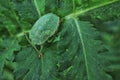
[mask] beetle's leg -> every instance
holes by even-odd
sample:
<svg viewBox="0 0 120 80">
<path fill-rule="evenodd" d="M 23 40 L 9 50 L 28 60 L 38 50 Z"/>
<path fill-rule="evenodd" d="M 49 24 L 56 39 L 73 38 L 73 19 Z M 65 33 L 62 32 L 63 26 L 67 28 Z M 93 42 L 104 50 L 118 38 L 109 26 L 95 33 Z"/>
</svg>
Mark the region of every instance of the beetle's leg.
<svg viewBox="0 0 120 80">
<path fill-rule="evenodd" d="M 42 52 L 43 46 L 42 44 L 40 47 L 40 51 L 38 53 L 39 55 L 37 56 L 41 57 L 42 55 L 41 50 Z M 38 49 L 37 50 L 38 52 Z"/>
<path fill-rule="evenodd" d="M 29 39 L 26 33 L 24 32 L 25 37 L 27 40 L 36 51 L 38 54 L 39 59 L 42 55 L 42 53 L 37 49 L 35 45 L 33 45 L 31 41 Z"/>
<path fill-rule="evenodd" d="M 39 58 L 42 57 L 42 54 L 39 50 L 38 55 Z"/>
</svg>

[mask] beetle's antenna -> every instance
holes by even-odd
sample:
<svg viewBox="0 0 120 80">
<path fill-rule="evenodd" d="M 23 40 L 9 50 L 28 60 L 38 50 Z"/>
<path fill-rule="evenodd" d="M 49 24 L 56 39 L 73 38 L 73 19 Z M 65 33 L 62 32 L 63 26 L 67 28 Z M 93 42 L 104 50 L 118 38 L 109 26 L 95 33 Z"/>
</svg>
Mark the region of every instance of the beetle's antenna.
<svg viewBox="0 0 120 80">
<path fill-rule="evenodd" d="M 42 53 L 37 49 L 35 45 L 33 45 L 31 41 L 29 39 L 26 33 L 24 32 L 25 37 L 27 40 L 36 51 L 38 53 L 38 57 L 41 57 L 42 55 Z"/>
</svg>

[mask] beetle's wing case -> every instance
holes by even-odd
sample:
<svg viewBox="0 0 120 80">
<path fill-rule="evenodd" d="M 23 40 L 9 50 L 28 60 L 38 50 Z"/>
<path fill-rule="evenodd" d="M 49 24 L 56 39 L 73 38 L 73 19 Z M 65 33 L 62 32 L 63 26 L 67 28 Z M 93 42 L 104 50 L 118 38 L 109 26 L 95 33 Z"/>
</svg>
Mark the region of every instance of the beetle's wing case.
<svg viewBox="0 0 120 80">
<path fill-rule="evenodd" d="M 29 33 L 29 36 L 33 44 L 41 45 L 42 44 L 51 36 L 53 35 L 58 28 L 59 24 L 59 17 L 56 15 L 52 13 L 49 13 L 39 18 L 36 22 L 32 28 Z"/>
</svg>

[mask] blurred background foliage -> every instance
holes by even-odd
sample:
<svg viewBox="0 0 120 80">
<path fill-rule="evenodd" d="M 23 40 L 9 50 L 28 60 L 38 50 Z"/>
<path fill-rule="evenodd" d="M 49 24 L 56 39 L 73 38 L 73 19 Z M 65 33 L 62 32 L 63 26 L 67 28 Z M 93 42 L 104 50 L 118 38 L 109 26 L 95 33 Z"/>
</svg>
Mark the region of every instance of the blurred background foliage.
<svg viewBox="0 0 120 80">
<path fill-rule="evenodd" d="M 27 42 L 24 37 L 23 35 L 23 31 L 29 31 L 34 23 L 39 17 L 39 15 L 34 4 L 34 1 L 32 0 L 0 0 L 0 76 L 2 76 L 2 78 L 0 80 L 2 79 L 7 80 L 14 80 L 14 78 L 13 71 L 16 65 L 17 64 L 12 63 L 16 54 L 21 48 L 22 47 L 28 46 Z M 116 60 L 119 61 L 120 61 L 120 57 L 119 59 L 120 53 L 120 7 L 120 2 L 119 0 L 117 1 L 115 2 L 102 7 L 91 10 L 79 16 L 79 19 L 85 21 L 90 21 L 94 26 L 94 27 L 98 29 L 102 34 L 99 38 L 104 41 L 105 44 L 107 44 L 107 46 L 111 48 L 112 53 L 111 54 L 111 58 L 114 58 L 115 60 L 112 64 L 116 64 Z M 40 16 L 44 15 L 46 13 L 52 12 L 58 15 L 63 18 L 71 13 L 86 9 L 92 7 L 111 1 L 116 1 L 114 0 L 46 0 L 44 5 L 40 8 L 44 8 Z M 108 71 L 114 78 L 114 80 L 118 80 L 120 77 L 120 70 L 119 68 L 114 70 Z M 5 52 L 8 51 L 8 54 L 4 55 Z M 112 66 L 108 68 L 114 68 L 114 66 Z M 10 55 L 9 51 L 14 54 L 12 54 Z M 117 56 L 112 56 L 114 54 Z M 120 67 L 120 64 L 117 66 Z M 14 44 L 11 43 L 13 42 Z M 2 75 L 3 72 L 3 77 Z"/>
</svg>

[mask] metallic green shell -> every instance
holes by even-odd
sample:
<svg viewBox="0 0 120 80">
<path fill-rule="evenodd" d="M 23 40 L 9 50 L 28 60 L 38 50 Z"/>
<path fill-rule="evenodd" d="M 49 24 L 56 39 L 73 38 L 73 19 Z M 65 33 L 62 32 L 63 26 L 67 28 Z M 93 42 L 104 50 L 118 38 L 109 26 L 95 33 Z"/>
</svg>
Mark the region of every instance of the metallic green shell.
<svg viewBox="0 0 120 80">
<path fill-rule="evenodd" d="M 48 38 L 52 36 L 56 31 L 58 29 L 59 23 L 59 17 L 56 15 L 52 13 L 49 13 L 39 18 L 36 22 L 32 28 L 29 33 L 29 37 L 31 40 L 33 44 L 41 45 L 41 44 L 45 43 L 46 40 L 48 40 Z"/>
</svg>

